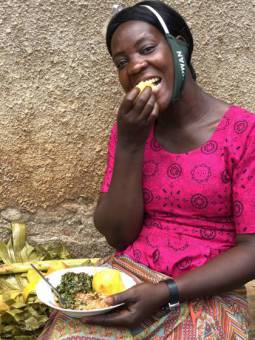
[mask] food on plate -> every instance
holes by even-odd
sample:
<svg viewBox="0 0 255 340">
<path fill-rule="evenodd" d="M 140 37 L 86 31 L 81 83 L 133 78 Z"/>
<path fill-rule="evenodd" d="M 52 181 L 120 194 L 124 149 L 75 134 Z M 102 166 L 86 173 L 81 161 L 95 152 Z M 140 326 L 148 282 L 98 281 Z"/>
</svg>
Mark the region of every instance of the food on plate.
<svg viewBox="0 0 255 340">
<path fill-rule="evenodd" d="M 121 278 L 120 272 L 116 270 L 112 269 L 108 268 L 110 269 L 105 269 L 94 274 L 92 284 L 93 289 L 97 292 L 106 295 L 106 296 L 119 293 L 125 290 L 125 288 Z"/>
<path fill-rule="evenodd" d="M 65 303 L 63 307 L 67 309 L 84 310 L 100 309 L 108 307 L 104 300 L 106 296 L 121 292 L 125 289 L 124 285 L 121 279 L 120 272 L 116 270 L 107 268 L 95 273 L 93 276 L 83 272 L 80 273 L 68 272 L 62 275 L 60 284 L 56 288 L 60 295 L 64 298 Z"/>
</svg>

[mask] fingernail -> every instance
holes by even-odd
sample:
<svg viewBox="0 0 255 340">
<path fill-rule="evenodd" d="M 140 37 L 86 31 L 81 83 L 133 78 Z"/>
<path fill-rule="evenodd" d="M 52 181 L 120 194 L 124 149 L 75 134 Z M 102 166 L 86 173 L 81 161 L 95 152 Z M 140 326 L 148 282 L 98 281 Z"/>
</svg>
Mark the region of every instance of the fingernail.
<svg viewBox="0 0 255 340">
<path fill-rule="evenodd" d="M 106 304 L 111 305 L 113 303 L 113 299 L 110 297 L 106 297 L 104 300 Z"/>
</svg>

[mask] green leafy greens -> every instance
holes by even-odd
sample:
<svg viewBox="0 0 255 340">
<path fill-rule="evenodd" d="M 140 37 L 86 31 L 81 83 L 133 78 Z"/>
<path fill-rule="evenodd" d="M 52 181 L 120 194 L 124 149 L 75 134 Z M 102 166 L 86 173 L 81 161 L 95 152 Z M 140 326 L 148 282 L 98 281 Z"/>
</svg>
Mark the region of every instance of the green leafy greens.
<svg viewBox="0 0 255 340">
<path fill-rule="evenodd" d="M 76 305 L 76 294 L 79 293 L 89 293 L 93 292 L 92 283 L 93 276 L 91 276 L 84 272 L 80 273 L 68 272 L 69 273 L 65 273 L 61 278 L 61 282 L 60 285 L 56 288 L 59 293 L 63 298 L 65 302 L 65 303 L 64 307 L 68 309 L 75 309 Z"/>
</svg>

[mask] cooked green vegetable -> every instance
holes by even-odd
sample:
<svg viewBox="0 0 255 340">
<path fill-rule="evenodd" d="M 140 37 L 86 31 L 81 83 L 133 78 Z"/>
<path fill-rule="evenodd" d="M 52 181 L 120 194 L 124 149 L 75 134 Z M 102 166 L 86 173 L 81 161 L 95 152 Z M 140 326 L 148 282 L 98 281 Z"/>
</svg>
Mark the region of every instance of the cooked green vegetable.
<svg viewBox="0 0 255 340">
<path fill-rule="evenodd" d="M 80 273 L 68 272 L 70 273 L 65 273 L 61 278 L 61 282 L 59 286 L 56 287 L 59 293 L 63 298 L 65 302 L 65 306 L 63 307 L 70 309 L 75 309 L 76 305 L 76 297 L 77 293 L 89 293 L 93 292 L 92 285 L 92 280 L 93 276 L 91 276 L 84 272 Z"/>
</svg>

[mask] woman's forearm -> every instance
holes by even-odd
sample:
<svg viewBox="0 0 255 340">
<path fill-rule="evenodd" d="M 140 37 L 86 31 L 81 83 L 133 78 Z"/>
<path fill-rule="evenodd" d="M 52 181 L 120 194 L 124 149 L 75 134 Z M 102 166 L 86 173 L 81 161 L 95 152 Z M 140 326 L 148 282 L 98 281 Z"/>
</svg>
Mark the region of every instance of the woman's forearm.
<svg viewBox="0 0 255 340">
<path fill-rule="evenodd" d="M 255 278 L 255 264 L 254 260 L 255 256 L 255 235 L 244 235 L 239 237 L 239 243 L 234 247 L 211 260 L 204 265 L 189 272 L 175 279 L 178 289 L 180 298 L 180 302 L 186 302 L 198 298 L 208 297 L 230 291 L 236 288 L 239 288 L 249 281 Z M 159 282 L 157 292 L 161 297 L 159 302 L 163 305 L 169 303 L 169 290 L 165 283 Z"/>
<path fill-rule="evenodd" d="M 143 219 L 143 195 L 141 186 L 142 174 L 143 148 L 135 150 L 124 149 L 117 145 L 116 152 L 114 169 L 110 187 L 108 192 L 103 195 L 103 197 L 99 202 L 95 211 L 94 220 L 97 228 L 106 238 L 110 245 L 118 249 L 122 249 L 135 240 L 139 233 Z"/>
<path fill-rule="evenodd" d="M 208 262 L 204 265 L 187 273 L 182 276 L 177 278 L 176 282 L 179 290 L 181 301 L 186 301 L 188 300 L 206 296 L 210 296 L 237 288 L 249 281 L 255 278 L 255 235 L 244 235 L 239 237 L 239 241 L 237 245 L 226 252 L 216 257 Z"/>
</svg>

